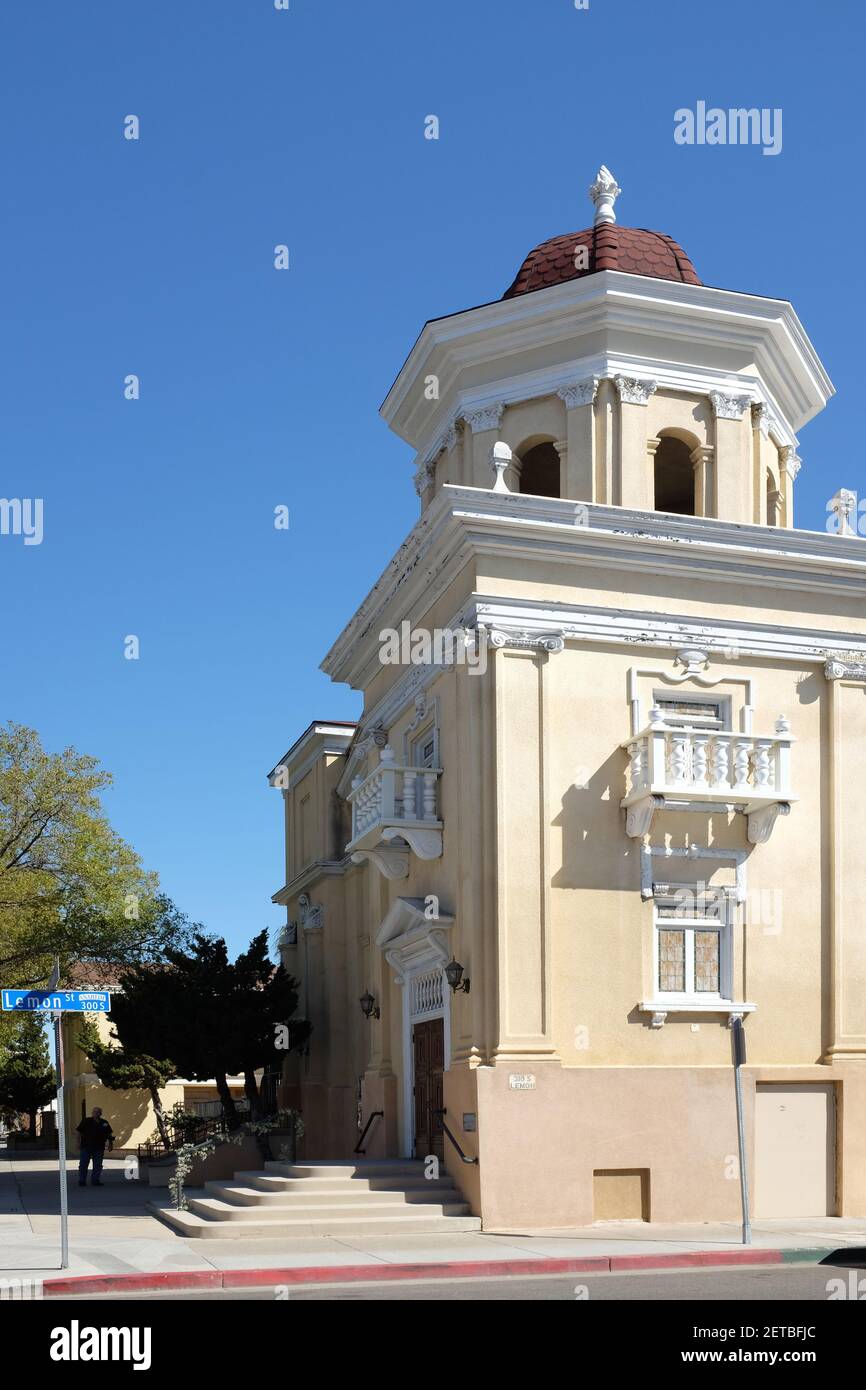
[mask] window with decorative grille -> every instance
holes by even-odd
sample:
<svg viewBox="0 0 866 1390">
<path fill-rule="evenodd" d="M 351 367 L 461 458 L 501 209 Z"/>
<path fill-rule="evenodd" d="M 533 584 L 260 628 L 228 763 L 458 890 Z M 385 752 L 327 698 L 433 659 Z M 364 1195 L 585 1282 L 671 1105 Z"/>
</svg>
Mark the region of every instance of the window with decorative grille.
<svg viewBox="0 0 866 1390">
<path fill-rule="evenodd" d="M 655 903 L 654 983 L 657 997 L 682 1001 L 730 997 L 731 977 L 731 905 L 726 895 L 712 892 L 700 892 L 684 886 L 668 899 Z"/>
</svg>

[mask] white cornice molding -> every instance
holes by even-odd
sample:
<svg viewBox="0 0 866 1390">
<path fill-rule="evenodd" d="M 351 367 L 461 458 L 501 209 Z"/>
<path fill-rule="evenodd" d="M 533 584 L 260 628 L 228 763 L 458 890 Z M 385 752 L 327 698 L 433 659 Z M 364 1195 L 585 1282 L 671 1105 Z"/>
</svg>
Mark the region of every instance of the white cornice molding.
<svg viewBox="0 0 866 1390">
<path fill-rule="evenodd" d="M 545 289 L 489 304 L 427 323 L 382 406 L 382 416 L 402 437 L 419 448 L 447 423 L 444 417 L 456 413 L 461 375 L 507 359 L 513 353 L 538 351 L 550 361 L 551 349 L 583 337 L 601 344 L 600 355 L 627 358 L 626 344 L 637 332 L 646 343 L 658 340 L 657 363 L 677 363 L 685 373 L 691 365 L 727 382 L 717 388 L 734 394 L 750 388 L 745 378 L 726 367 L 734 352 L 755 363 L 754 377 L 763 384 L 757 395 L 770 400 L 792 434 L 814 416 L 833 393 L 833 386 L 789 301 L 606 271 Z M 436 424 L 428 414 L 419 415 L 418 382 L 431 371 L 433 358 L 440 383 L 441 413 Z M 651 355 L 639 376 L 657 377 Z M 629 374 L 627 363 L 597 375 Z M 571 377 L 590 375 L 571 360 Z M 564 376 L 556 385 L 569 384 Z"/>
<path fill-rule="evenodd" d="M 277 785 L 276 778 L 281 769 L 289 774 L 287 785 L 279 788 L 284 791 L 292 789 L 311 769 L 320 757 L 327 755 L 341 755 L 345 752 L 355 735 L 357 726 L 353 723 L 340 724 L 313 723 L 266 776 L 271 786 Z"/>
<path fill-rule="evenodd" d="M 288 906 L 291 901 L 324 877 L 339 876 L 345 873 L 350 863 L 348 856 L 344 856 L 341 860 L 316 860 L 307 866 L 273 895 L 270 900 L 277 905 Z"/>
<path fill-rule="evenodd" d="M 449 585 L 464 563 L 474 555 L 492 554 L 627 573 L 670 574 L 720 583 L 813 593 L 829 591 L 862 601 L 866 598 L 866 543 L 858 537 L 729 523 L 709 518 L 696 518 L 447 485 L 441 489 L 323 661 L 321 668 L 332 678 L 364 689 L 378 668 L 378 634 L 383 626 L 395 626 L 410 613 L 416 625 Z"/>
<path fill-rule="evenodd" d="M 476 593 L 454 616 L 449 627 L 487 630 L 492 647 L 560 652 L 571 642 L 624 646 L 683 654 L 693 645 L 717 662 L 756 659 L 788 660 L 824 668 L 827 679 L 866 679 L 866 633 L 837 631 L 724 619 L 700 620 L 686 613 L 547 602 Z M 415 699 L 439 678 L 454 667 L 411 666 L 370 710 L 361 728 L 368 738 L 391 728 Z M 337 790 L 341 796 L 347 793 L 355 767 L 349 762 Z M 281 895 L 273 901 L 285 902 L 288 895 Z M 736 667 L 731 666 L 731 679 L 735 678 Z M 828 652 L 828 639 L 832 640 L 833 650 Z"/>
<path fill-rule="evenodd" d="M 692 646 L 715 659 L 769 658 L 832 666 L 840 677 L 853 672 L 855 679 L 860 660 L 865 663 L 866 628 L 862 633 L 769 624 L 720 619 L 702 620 L 681 612 L 675 613 L 548 602 L 475 594 L 454 619 L 468 628 L 489 626 L 501 632 L 547 639 L 558 636 L 563 640 L 663 649 L 682 654 Z"/>
</svg>

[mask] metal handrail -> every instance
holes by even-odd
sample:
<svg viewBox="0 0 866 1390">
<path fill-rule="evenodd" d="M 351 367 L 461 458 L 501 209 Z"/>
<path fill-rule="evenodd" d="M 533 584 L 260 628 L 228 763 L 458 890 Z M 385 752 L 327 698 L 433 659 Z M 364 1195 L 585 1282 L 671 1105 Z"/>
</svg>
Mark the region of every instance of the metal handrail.
<svg viewBox="0 0 866 1390">
<path fill-rule="evenodd" d="M 224 1114 L 213 1117 L 200 1117 L 178 1125 L 170 1120 L 166 1124 L 170 1142 L 167 1147 L 161 1137 L 138 1145 L 138 1157 L 140 1162 L 149 1162 L 157 1158 L 169 1157 L 185 1144 L 197 1144 L 215 1135 L 221 1135 L 227 1133 L 227 1124 Z M 249 1117 L 248 1107 L 237 1106 L 238 1118 L 243 1121 Z"/>
<path fill-rule="evenodd" d="M 442 1117 L 442 1127 L 444 1132 L 451 1142 L 463 1162 L 470 1165 L 477 1165 L 479 1161 L 478 1157 L 470 1157 L 466 1155 L 446 1124 L 444 1117 L 447 1112 L 444 1108 L 433 1112 L 438 1116 Z"/>
<path fill-rule="evenodd" d="M 378 1117 L 384 1117 L 384 1111 L 380 1110 L 371 1112 L 357 1145 L 353 1151 L 356 1154 L 363 1154 L 367 1151 L 361 1146 L 374 1120 Z"/>
</svg>

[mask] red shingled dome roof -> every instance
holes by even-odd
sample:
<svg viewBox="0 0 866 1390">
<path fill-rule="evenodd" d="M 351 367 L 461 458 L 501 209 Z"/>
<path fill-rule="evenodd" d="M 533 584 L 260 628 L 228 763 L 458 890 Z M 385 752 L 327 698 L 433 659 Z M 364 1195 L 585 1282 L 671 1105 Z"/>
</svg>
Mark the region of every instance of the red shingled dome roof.
<svg viewBox="0 0 866 1390">
<path fill-rule="evenodd" d="M 598 271 L 611 270 L 698 285 L 702 284 L 687 254 L 672 238 L 664 234 L 644 229 L 622 227 L 613 223 L 603 223 L 594 227 L 553 238 L 542 243 L 527 255 L 514 281 L 504 295 L 504 299 L 590 275 Z M 588 252 L 588 268 L 576 268 L 575 250 L 584 246 Z"/>
</svg>

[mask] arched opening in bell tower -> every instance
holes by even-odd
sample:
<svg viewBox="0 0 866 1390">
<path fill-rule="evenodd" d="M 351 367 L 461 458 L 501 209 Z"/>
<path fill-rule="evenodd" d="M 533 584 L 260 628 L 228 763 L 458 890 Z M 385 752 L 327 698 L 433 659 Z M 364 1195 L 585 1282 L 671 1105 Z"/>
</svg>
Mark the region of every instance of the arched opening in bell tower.
<svg viewBox="0 0 866 1390">
<path fill-rule="evenodd" d="M 522 457 L 519 474 L 519 491 L 522 493 L 546 497 L 560 498 L 560 455 L 552 442 L 542 442 L 529 449 Z"/>
<path fill-rule="evenodd" d="M 766 475 L 766 509 L 767 525 L 777 527 L 781 525 L 781 513 L 782 495 L 772 471 L 767 468 Z"/>
<path fill-rule="evenodd" d="M 695 472 L 688 444 L 674 436 L 664 436 L 659 440 L 654 459 L 654 510 L 692 516 L 696 515 Z"/>
</svg>

